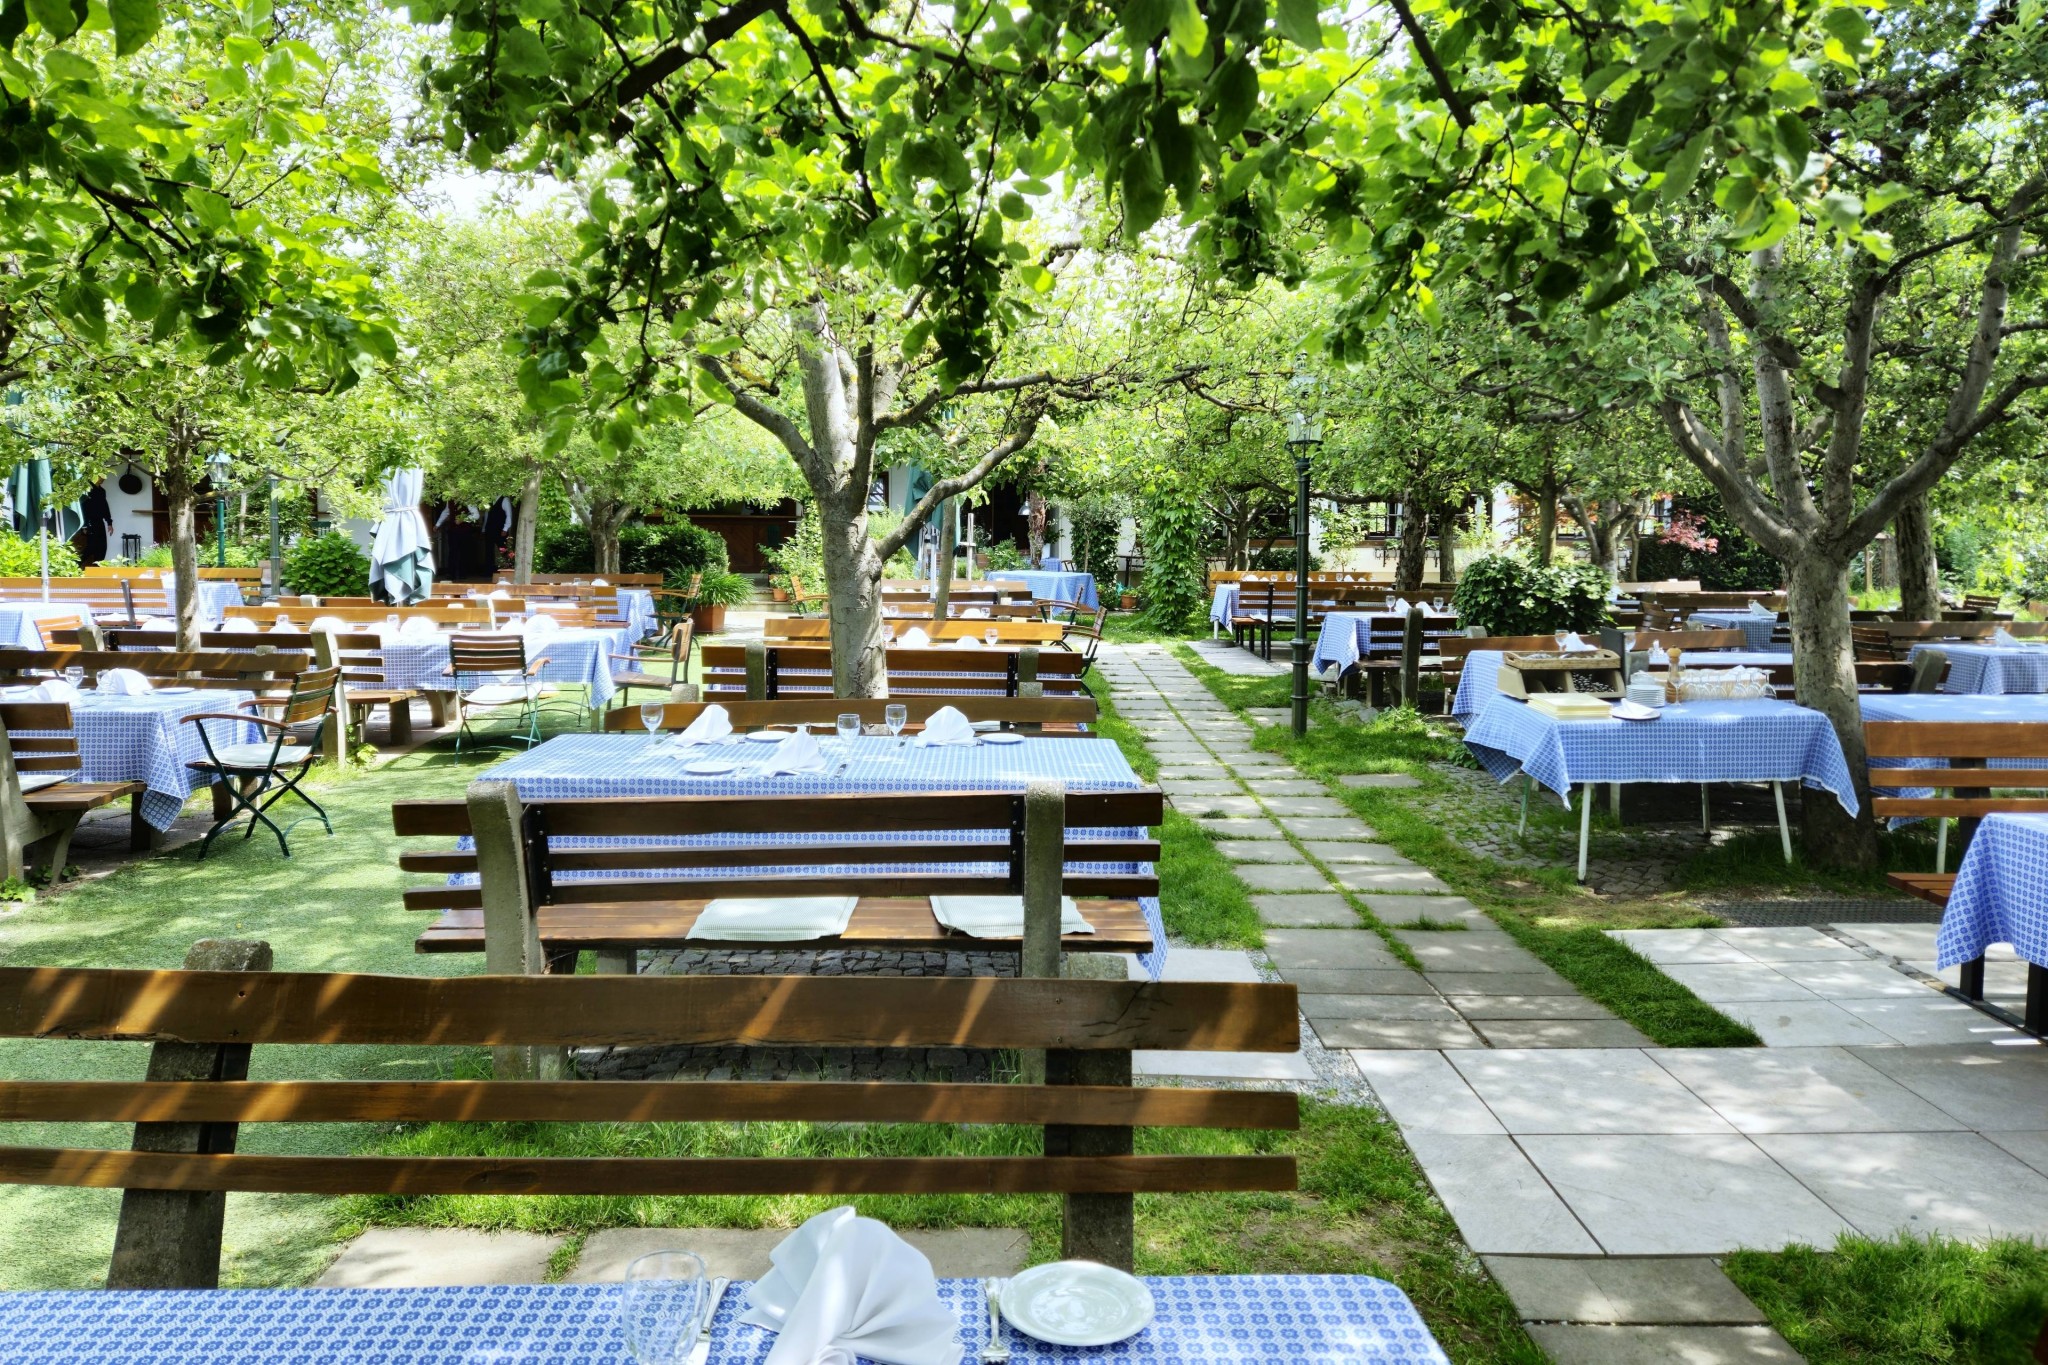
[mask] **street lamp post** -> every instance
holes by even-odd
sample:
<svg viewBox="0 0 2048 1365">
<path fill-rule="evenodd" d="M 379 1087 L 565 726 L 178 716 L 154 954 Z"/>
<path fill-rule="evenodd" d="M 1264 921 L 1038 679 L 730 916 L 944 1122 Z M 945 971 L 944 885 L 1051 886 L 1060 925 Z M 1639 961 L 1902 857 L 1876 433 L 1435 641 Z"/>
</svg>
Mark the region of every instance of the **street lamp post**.
<svg viewBox="0 0 2048 1365">
<path fill-rule="evenodd" d="M 1294 531 L 1296 584 L 1294 626 L 1292 637 L 1292 690 L 1291 729 L 1296 738 L 1305 737 L 1307 731 L 1310 645 L 1307 636 L 1308 613 L 1310 468 L 1313 451 L 1323 438 L 1316 380 L 1307 370 L 1305 355 L 1300 358 L 1291 384 L 1294 406 L 1289 418 L 1287 444 L 1294 456 L 1297 481 Z"/>
<path fill-rule="evenodd" d="M 225 451 L 217 450 L 205 460 L 215 493 L 216 533 L 217 547 L 217 567 L 225 567 L 227 490 L 231 469 L 231 459 Z"/>
</svg>

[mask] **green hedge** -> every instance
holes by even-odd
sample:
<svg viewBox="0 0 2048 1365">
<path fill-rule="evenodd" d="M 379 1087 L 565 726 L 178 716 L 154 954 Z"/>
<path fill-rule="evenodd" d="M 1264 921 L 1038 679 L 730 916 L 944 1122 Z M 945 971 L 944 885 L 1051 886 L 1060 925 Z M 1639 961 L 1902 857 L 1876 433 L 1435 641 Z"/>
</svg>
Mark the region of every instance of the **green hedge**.
<svg viewBox="0 0 2048 1365">
<path fill-rule="evenodd" d="M 661 573 L 667 586 L 684 588 L 693 574 L 702 573 L 708 577 L 729 571 L 728 553 L 722 537 L 679 518 L 658 526 L 636 525 L 623 528 L 620 538 L 621 573 Z M 536 539 L 534 571 L 553 574 L 594 572 L 594 553 L 586 526 L 560 523 L 542 527 Z"/>
</svg>

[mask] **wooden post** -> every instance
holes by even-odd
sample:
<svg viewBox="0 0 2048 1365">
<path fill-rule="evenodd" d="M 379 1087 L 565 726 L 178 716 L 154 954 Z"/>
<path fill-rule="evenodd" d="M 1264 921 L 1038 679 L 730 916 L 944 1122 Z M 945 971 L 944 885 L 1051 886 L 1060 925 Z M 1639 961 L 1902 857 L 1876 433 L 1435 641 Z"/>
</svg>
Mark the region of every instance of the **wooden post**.
<svg viewBox="0 0 2048 1365">
<path fill-rule="evenodd" d="M 1070 1194 L 1063 1196 L 1062 1258 L 1091 1260 L 1130 1272 L 1135 1270 L 1134 1197 L 1131 1193 Z M 1048 1082 L 1053 1084 L 1129 1086 L 1133 1081 L 1132 1053 L 1127 1050 L 1055 1050 L 1047 1056 Z M 1130 1127 L 1078 1127 L 1047 1125 L 1043 1144 L 1046 1155 L 1097 1156 L 1131 1155 L 1135 1147 Z M 1126 977 L 1124 959 L 1113 954 L 1089 953 L 1069 956 L 1066 977 L 1117 980 Z"/>
<path fill-rule="evenodd" d="M 4 853 L 4 876 L 17 880 L 25 879 L 27 867 L 27 849 L 41 836 L 33 814 L 26 805 L 10 740 L 4 729 L 0 729 L 0 848 Z"/>
<path fill-rule="evenodd" d="M 322 733 L 322 758 L 340 768 L 346 766 L 350 750 L 349 735 L 349 715 L 344 688 L 338 679 L 331 701 L 331 713 Z M 340 664 L 339 644 L 331 631 L 312 632 L 313 661 L 316 668 L 338 668 Z"/>
<path fill-rule="evenodd" d="M 1022 860 L 1023 931 L 1018 976 L 1048 978 L 1060 976 L 1060 934 L 1064 870 L 1065 788 L 1056 780 L 1032 780 L 1027 786 L 1023 803 Z M 1044 1083 L 1046 1062 L 1044 1050 L 1028 1048 L 1019 1053 L 1019 1076 L 1027 1084 Z"/>
<path fill-rule="evenodd" d="M 747 700 L 767 700 L 769 695 L 768 682 L 767 647 L 764 640 L 754 640 L 747 643 L 745 651 L 745 696 Z"/>
<path fill-rule="evenodd" d="M 1043 696 L 1043 685 L 1038 676 L 1039 660 L 1039 649 L 1035 646 L 1024 646 L 1017 651 L 1016 662 L 1017 690 L 1016 695 L 1020 698 L 1035 698 Z"/>
<path fill-rule="evenodd" d="M 696 683 L 679 682 L 671 685 L 669 699 L 672 703 L 695 704 L 702 700 L 701 686 Z"/>
<path fill-rule="evenodd" d="M 225 1199 L 225 1192 L 128 1189 L 123 1194 L 115 1242 L 106 1282 L 108 1289 L 217 1289 Z M 238 1081 L 247 1079 L 250 1051 L 248 1044 L 206 1044 L 159 1042 L 152 1049 L 146 1077 L 149 1082 Z M 131 1149 L 138 1152 L 224 1154 L 234 1152 L 239 1127 L 233 1123 L 162 1123 L 136 1123 Z M 183 965 L 190 971 L 258 972 L 272 969 L 271 945 L 260 941 L 200 940 L 188 952 Z"/>
<path fill-rule="evenodd" d="M 1400 676 L 1400 699 L 1403 705 L 1419 710 L 1419 682 L 1420 660 L 1423 642 L 1424 615 L 1420 607 L 1411 607 L 1404 624 Z"/>
<path fill-rule="evenodd" d="M 486 972 L 495 975 L 543 975 L 546 971 L 527 867 L 527 844 L 522 820 L 523 808 L 513 783 L 479 781 L 470 786 L 467 799 L 481 880 Z M 561 1073 L 560 1053 L 553 1049 L 514 1046 L 493 1048 L 495 1075 L 500 1079 L 540 1078 Z"/>
<path fill-rule="evenodd" d="M 82 619 L 79 631 L 80 649 L 90 652 L 101 652 L 107 648 L 103 632 L 96 622 Z"/>
</svg>

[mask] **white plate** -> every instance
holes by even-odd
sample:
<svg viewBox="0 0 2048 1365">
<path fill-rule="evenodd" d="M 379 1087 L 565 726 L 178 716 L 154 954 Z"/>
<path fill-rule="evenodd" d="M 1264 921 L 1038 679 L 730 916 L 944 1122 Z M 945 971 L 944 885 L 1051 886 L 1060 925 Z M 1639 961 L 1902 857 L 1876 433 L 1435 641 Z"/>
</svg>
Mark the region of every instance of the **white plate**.
<svg viewBox="0 0 2048 1365">
<path fill-rule="evenodd" d="M 158 687 L 154 689 L 155 695 L 183 695 L 197 691 L 195 687 L 183 686 L 172 686 L 168 687 Z"/>
<path fill-rule="evenodd" d="M 980 742 L 993 745 L 1011 745 L 1021 743 L 1025 737 L 1015 732 L 1005 731 L 996 731 L 980 735 Z"/>
<path fill-rule="evenodd" d="M 764 730 L 748 732 L 744 736 L 745 741 L 760 743 L 778 743 L 789 739 L 794 732 L 782 731 Z"/>
<path fill-rule="evenodd" d="M 1070 1261 L 1041 1265 L 1024 1271 L 1005 1284 L 999 1301 L 1003 1318 L 1015 1329 L 1048 1344 L 1071 1346 L 1102 1346 L 1122 1341 L 1145 1329 L 1152 1322 L 1156 1308 L 1149 1288 L 1133 1276 L 1094 1262 Z"/>
<path fill-rule="evenodd" d="M 707 759 L 694 761 L 684 765 L 684 772 L 691 775 L 704 776 L 714 776 L 728 774 L 735 770 L 737 764 L 726 760 Z"/>
</svg>

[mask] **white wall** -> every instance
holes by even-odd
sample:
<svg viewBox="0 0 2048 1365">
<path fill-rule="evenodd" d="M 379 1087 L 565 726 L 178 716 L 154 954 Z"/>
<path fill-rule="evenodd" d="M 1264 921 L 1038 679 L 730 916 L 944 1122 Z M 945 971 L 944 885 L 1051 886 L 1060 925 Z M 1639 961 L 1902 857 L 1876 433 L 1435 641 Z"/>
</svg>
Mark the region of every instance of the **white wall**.
<svg viewBox="0 0 2048 1365">
<path fill-rule="evenodd" d="M 119 556 L 123 534 L 140 535 L 143 550 L 148 551 L 155 542 L 151 507 L 152 501 L 151 488 L 145 473 L 142 492 L 132 495 L 125 493 L 118 487 L 118 474 L 103 481 L 115 528 L 109 533 L 108 556 Z"/>
</svg>

